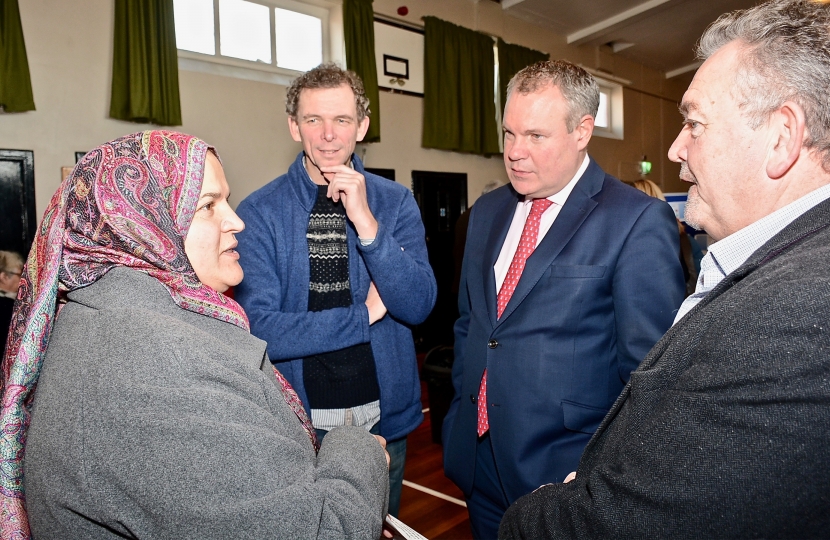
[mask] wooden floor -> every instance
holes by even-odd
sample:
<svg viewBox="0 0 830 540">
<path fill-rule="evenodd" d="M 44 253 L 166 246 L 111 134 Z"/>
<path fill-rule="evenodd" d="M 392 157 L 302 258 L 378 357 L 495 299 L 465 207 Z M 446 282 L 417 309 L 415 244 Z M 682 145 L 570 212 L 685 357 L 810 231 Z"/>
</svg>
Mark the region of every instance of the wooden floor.
<svg viewBox="0 0 830 540">
<path fill-rule="evenodd" d="M 425 421 L 407 437 L 407 454 L 399 518 L 405 523 L 431 540 L 466 540 L 472 538 L 466 506 L 460 506 L 464 498 L 460 490 L 448 479 L 444 476 L 442 461 L 442 446 L 432 442 L 430 416 L 429 412 L 424 412 Z M 423 491 L 423 488 L 435 491 L 457 501 L 452 502 Z M 422 383 L 422 399 L 424 408 L 428 408 L 428 404 L 425 383 Z"/>
</svg>

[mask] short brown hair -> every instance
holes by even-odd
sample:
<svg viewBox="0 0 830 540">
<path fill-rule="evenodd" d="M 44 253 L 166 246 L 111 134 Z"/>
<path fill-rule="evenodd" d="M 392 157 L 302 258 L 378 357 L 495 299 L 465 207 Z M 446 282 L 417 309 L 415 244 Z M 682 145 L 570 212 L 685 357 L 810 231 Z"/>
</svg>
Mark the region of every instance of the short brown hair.
<svg viewBox="0 0 830 540">
<path fill-rule="evenodd" d="M 572 132 L 576 127 L 583 116 L 589 115 L 595 118 L 599 107 L 599 87 L 595 79 L 586 71 L 580 67 L 567 61 L 557 60 L 539 61 L 522 69 L 509 81 L 507 88 L 507 97 L 508 101 L 512 92 L 516 91 L 524 95 L 544 89 L 550 85 L 557 86 L 569 105 L 569 113 L 566 123 L 568 132 Z"/>
<path fill-rule="evenodd" d="M 357 112 L 357 119 L 359 123 L 370 114 L 369 100 L 366 96 L 362 81 L 356 73 L 350 70 L 345 70 L 333 63 L 324 63 L 296 78 L 289 87 L 286 94 L 286 113 L 296 121 L 300 95 L 303 89 L 336 88 L 344 85 L 349 86 L 354 93 Z"/>
</svg>

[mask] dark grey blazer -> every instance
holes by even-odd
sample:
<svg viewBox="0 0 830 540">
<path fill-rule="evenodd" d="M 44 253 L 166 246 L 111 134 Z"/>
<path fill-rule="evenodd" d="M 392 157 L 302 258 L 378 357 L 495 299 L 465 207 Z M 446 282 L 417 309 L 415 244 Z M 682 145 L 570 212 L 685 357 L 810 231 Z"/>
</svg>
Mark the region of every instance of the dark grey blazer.
<svg viewBox="0 0 830 540">
<path fill-rule="evenodd" d="M 501 524 L 500 538 L 794 538 L 827 537 L 830 532 L 830 226 L 830 201 L 825 201 L 797 219 L 752 255 L 749 260 L 715 288 L 656 344 L 637 370 L 583 453 L 575 482 L 548 486 L 522 498 L 508 510 Z"/>
<path fill-rule="evenodd" d="M 375 440 L 364 428 L 339 428 L 328 433 L 317 456 L 295 413 L 287 406 L 265 354 L 265 343 L 236 326 L 178 308 L 158 280 L 132 270 L 114 269 L 94 284 L 71 293 L 55 324 L 36 393 L 25 455 L 25 487 L 30 523 L 35 538 L 273 538 L 378 538 L 387 502 L 388 476 L 385 455 Z"/>
</svg>

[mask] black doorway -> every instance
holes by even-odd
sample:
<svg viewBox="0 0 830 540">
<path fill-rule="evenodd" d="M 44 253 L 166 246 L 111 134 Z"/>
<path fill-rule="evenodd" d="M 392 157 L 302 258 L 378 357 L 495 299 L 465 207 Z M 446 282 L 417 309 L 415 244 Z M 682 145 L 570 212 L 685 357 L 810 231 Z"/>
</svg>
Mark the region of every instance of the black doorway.
<svg viewBox="0 0 830 540">
<path fill-rule="evenodd" d="M 395 182 L 395 169 L 365 167 L 366 171 L 371 173 L 382 177 Z"/>
<path fill-rule="evenodd" d="M 16 251 L 26 258 L 34 238 L 37 222 L 35 205 L 33 152 L 25 150 L 0 150 L 0 249 Z"/>
<path fill-rule="evenodd" d="M 452 327 L 458 315 L 457 306 L 457 293 L 453 291 L 455 272 L 454 251 L 456 223 L 459 217 L 467 208 L 467 174 L 423 171 L 412 171 L 412 190 L 420 209 L 426 232 L 426 241 L 430 263 L 436 278 L 438 289 L 436 305 L 426 321 L 413 330 L 417 351 L 425 352 L 438 345 L 452 345 L 454 341 Z"/>
</svg>

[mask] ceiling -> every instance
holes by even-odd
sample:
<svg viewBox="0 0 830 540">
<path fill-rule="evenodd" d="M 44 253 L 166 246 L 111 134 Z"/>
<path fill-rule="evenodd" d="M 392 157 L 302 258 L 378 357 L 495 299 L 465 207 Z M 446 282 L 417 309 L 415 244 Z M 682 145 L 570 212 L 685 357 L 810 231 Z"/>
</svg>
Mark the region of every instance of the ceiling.
<svg viewBox="0 0 830 540">
<path fill-rule="evenodd" d="M 570 45 L 608 45 L 610 51 L 666 73 L 667 77 L 690 78 L 699 64 L 694 57 L 694 46 L 706 27 L 723 13 L 754 6 L 759 0 L 503 0 L 499 0 L 505 13 L 547 28 L 556 33 L 565 36 Z"/>
</svg>

